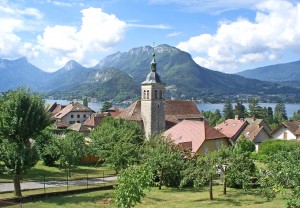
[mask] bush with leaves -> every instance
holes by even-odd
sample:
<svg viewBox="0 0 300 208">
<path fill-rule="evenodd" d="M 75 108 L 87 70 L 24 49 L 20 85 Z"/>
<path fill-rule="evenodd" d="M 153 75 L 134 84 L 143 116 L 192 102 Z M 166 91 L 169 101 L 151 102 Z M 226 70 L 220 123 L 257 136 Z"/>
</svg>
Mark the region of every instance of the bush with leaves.
<svg viewBox="0 0 300 208">
<path fill-rule="evenodd" d="M 136 204 L 141 202 L 141 200 L 145 195 L 144 189 L 145 190 L 150 190 L 153 184 L 154 177 L 152 173 L 151 168 L 148 164 L 145 164 L 137 166 L 136 165 L 128 167 L 128 168 L 124 170 L 118 175 L 117 184 L 115 191 L 115 196 L 116 194 L 115 200 L 118 206 L 119 207 L 130 208 L 135 206 Z"/>
<path fill-rule="evenodd" d="M 276 197 L 276 194 L 280 192 L 285 195 L 285 189 L 290 189 L 292 192 L 292 194 L 287 194 L 287 197 L 283 197 L 287 199 L 287 207 L 293 208 L 295 207 L 299 207 L 300 201 L 300 168 L 299 164 L 300 158 L 300 149 L 298 148 L 289 152 L 281 151 L 269 156 L 266 161 L 266 169 L 260 171 L 260 179 L 259 183 L 261 184 L 261 193 L 269 199 Z"/>
<path fill-rule="evenodd" d="M 243 134 L 238 138 L 238 139 L 235 147 L 237 151 L 241 153 L 250 154 L 250 153 L 255 151 L 255 144 Z"/>
<path fill-rule="evenodd" d="M 40 158 L 46 166 L 52 166 L 54 165 L 56 160 L 58 160 L 58 155 L 53 154 L 50 150 L 49 147 L 50 146 L 57 140 L 57 136 L 53 134 L 50 130 L 46 129 L 40 134 L 40 135 L 36 137 L 35 141 L 38 153 Z"/>
<path fill-rule="evenodd" d="M 181 172 L 184 168 L 184 154 L 182 148 L 175 144 L 170 138 L 166 138 L 159 135 L 154 137 L 150 138 L 150 140 L 145 143 L 143 150 L 143 158 L 142 163 L 146 163 L 149 164 L 152 170 L 159 180 L 158 186 L 160 190 L 163 185 L 174 187 L 178 187 L 180 183 L 181 177 Z"/>
<path fill-rule="evenodd" d="M 129 166 L 140 162 L 140 148 L 144 141 L 144 135 L 139 125 L 135 122 L 122 119 L 116 119 L 110 116 L 105 118 L 97 128 L 90 134 L 91 140 L 91 144 L 94 154 L 96 155 L 107 164 L 114 168 L 117 173 L 123 169 L 125 169 Z"/>
</svg>

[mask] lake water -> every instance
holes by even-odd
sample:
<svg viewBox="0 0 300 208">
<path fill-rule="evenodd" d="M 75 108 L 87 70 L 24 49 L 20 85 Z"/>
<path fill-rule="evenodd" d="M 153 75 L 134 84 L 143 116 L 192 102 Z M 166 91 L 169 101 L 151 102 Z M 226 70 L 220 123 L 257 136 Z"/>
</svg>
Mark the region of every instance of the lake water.
<svg viewBox="0 0 300 208">
<path fill-rule="evenodd" d="M 197 106 L 200 111 L 212 111 L 212 112 L 218 109 L 222 112 L 224 105 L 224 103 L 217 104 L 201 103 L 197 103 Z M 286 112 L 287 112 L 287 116 L 290 117 L 294 114 L 293 113 L 299 110 L 300 110 L 300 103 L 298 104 L 285 104 Z M 88 103 L 88 104 L 91 109 L 97 112 L 98 111 L 102 109 L 103 104 L 102 102 L 92 103 Z M 70 101 L 64 100 L 45 100 L 47 104 L 52 104 L 55 102 L 57 102 L 59 104 L 66 105 L 70 103 Z M 258 104 L 262 107 L 272 107 L 273 110 L 273 112 L 276 105 L 276 103 L 260 103 Z M 244 104 L 247 109 L 248 107 L 248 103 L 243 103 L 243 106 Z M 120 105 L 118 106 L 126 107 L 126 105 Z M 235 103 L 232 103 L 233 107 L 234 107 Z"/>
</svg>

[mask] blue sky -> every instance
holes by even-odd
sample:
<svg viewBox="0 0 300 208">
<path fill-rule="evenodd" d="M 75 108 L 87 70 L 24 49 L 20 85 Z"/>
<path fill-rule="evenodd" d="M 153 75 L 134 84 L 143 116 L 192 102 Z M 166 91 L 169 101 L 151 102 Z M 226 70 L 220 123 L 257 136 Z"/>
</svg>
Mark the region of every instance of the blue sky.
<svg viewBox="0 0 300 208">
<path fill-rule="evenodd" d="M 289 0 L 245 0 L 241 1 L 231 0 L 105 0 L 30 0 L 0 0 L 0 58 L 14 59 L 21 57 L 27 57 L 28 61 L 46 71 L 54 71 L 64 66 L 68 60 L 72 59 L 85 66 L 94 66 L 105 56 L 119 51 L 124 52 L 136 47 L 157 44 L 168 44 L 190 53 L 195 61 L 203 67 L 228 73 L 232 73 L 261 66 L 300 60 L 300 2 Z"/>
</svg>

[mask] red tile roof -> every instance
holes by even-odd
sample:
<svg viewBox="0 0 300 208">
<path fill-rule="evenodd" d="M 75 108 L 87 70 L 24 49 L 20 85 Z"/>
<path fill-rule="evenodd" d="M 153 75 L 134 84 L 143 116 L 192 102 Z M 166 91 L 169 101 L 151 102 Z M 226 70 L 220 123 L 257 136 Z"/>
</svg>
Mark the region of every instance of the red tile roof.
<svg viewBox="0 0 300 208">
<path fill-rule="evenodd" d="M 227 137 L 223 134 L 209 125 L 206 121 L 184 120 L 174 126 L 163 133 L 164 136 L 169 137 L 177 144 L 188 147 L 192 142 L 192 146 L 191 151 L 195 153 L 200 148 L 204 141 L 208 140 L 221 139 L 227 139 Z"/>
<path fill-rule="evenodd" d="M 58 128 L 67 128 L 68 126 L 68 125 L 67 121 L 60 121 L 56 120 L 54 124 L 55 127 Z"/>
<path fill-rule="evenodd" d="M 222 122 L 222 123 L 217 125 L 215 128 L 216 129 L 228 137 L 232 139 L 233 138 L 239 135 L 236 135 L 244 129 L 248 123 L 246 122 L 248 121 L 233 119 L 227 119 L 226 121 Z"/>
<path fill-rule="evenodd" d="M 193 101 L 185 100 L 166 100 L 165 103 L 165 111 L 166 129 L 167 129 L 173 126 L 178 123 L 182 120 L 186 119 L 193 120 L 202 120 L 203 116 L 196 105 Z M 141 114 L 141 102 L 142 101 L 138 100 L 131 105 L 126 109 L 122 111 L 118 117 L 129 120 L 140 121 L 142 121 Z"/>
<path fill-rule="evenodd" d="M 94 113 L 82 124 L 85 126 L 92 127 L 94 128 L 98 126 L 105 117 L 109 115 L 108 113 Z"/>
</svg>

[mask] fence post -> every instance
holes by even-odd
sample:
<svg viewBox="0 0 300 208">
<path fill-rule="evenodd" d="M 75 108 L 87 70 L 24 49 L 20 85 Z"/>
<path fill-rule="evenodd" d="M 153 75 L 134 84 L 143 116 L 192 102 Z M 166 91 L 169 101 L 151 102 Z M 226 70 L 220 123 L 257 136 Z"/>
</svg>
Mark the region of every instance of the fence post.
<svg viewBox="0 0 300 208">
<path fill-rule="evenodd" d="M 45 173 L 44 176 L 44 193 L 46 196 L 46 183 L 45 185 L 46 180 Z"/>
<path fill-rule="evenodd" d="M 69 190 L 68 187 L 68 170 L 67 173 L 67 192 Z"/>
<path fill-rule="evenodd" d="M 103 171 L 103 184 L 104 182 L 104 169 Z"/>
<path fill-rule="evenodd" d="M 87 190 L 88 188 L 88 172 L 87 174 L 86 180 L 87 184 Z"/>
</svg>

